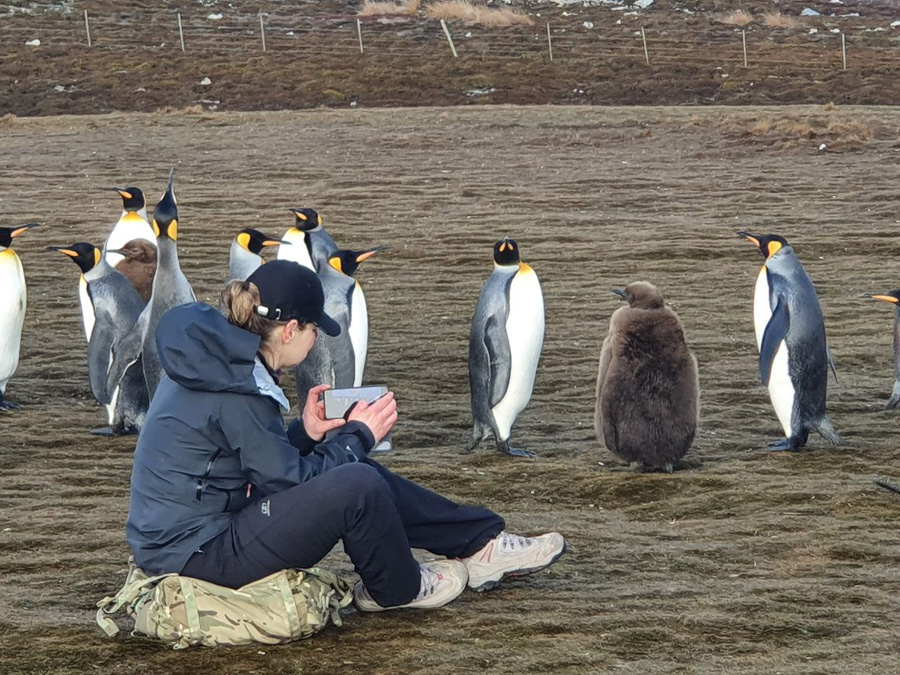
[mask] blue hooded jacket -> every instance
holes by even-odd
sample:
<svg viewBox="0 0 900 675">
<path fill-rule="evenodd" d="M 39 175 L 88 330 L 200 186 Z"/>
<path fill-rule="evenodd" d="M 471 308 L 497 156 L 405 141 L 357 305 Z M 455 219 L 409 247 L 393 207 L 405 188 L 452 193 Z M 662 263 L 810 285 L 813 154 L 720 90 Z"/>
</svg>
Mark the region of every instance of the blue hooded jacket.
<svg viewBox="0 0 900 675">
<path fill-rule="evenodd" d="M 364 459 L 376 440 L 366 425 L 350 421 L 324 442 L 317 444 L 304 433 L 301 419 L 293 421 L 286 433 L 280 408 L 289 409 L 287 398 L 257 356 L 261 338 L 229 323 L 216 309 L 201 303 L 190 303 L 171 309 L 161 318 L 156 335 L 160 361 L 168 377 L 163 378 L 152 401 L 135 451 L 126 537 L 138 565 L 150 574 L 179 572 L 198 548 L 227 529 L 235 513 L 262 497 L 296 486 L 335 466 Z"/>
</svg>

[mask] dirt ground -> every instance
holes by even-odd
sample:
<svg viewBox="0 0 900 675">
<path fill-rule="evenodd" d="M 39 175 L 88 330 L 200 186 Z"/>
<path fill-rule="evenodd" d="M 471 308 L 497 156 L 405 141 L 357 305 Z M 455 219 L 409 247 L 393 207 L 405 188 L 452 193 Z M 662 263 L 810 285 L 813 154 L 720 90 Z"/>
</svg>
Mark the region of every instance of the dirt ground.
<svg viewBox="0 0 900 675">
<path fill-rule="evenodd" d="M 529 26 L 487 27 L 454 19 L 448 22 L 460 58 L 453 58 L 439 22 L 426 19 L 427 0 L 416 16 L 362 17 L 363 53 L 358 52 L 357 13 L 362 2 L 277 0 L 170 0 L 145 6 L 121 0 L 54 1 L 0 9 L 0 113 L 23 116 L 130 111 L 150 112 L 191 107 L 232 111 L 430 105 L 543 104 L 661 105 L 779 103 L 893 105 L 900 101 L 897 0 L 741 0 L 659 0 L 641 10 L 607 4 L 503 0 L 533 20 Z M 258 14 L 265 16 L 267 52 L 262 51 Z M 727 18 L 738 8 L 751 17 L 746 25 Z M 88 47 L 82 11 L 88 11 L 93 47 Z M 185 52 L 180 47 L 176 12 L 182 16 Z M 640 30 L 645 30 L 650 65 L 645 62 Z M 742 29 L 746 32 L 747 67 L 742 56 Z M 846 35 L 847 63 L 843 63 L 841 34 Z M 547 44 L 548 23 L 553 43 L 553 58 Z M 766 15 L 782 15 L 774 26 Z M 819 16 L 800 16 L 813 7 Z M 26 45 L 37 38 L 41 46 Z"/>
<path fill-rule="evenodd" d="M 7 120 L 0 135 L 0 223 L 11 226 L 36 219 L 42 226 L 15 240 L 30 287 L 20 366 L 6 393 L 23 410 L 0 416 L 0 671 L 7 673 L 585 673 L 896 673 L 900 587 L 899 498 L 873 486 L 872 477 L 900 478 L 897 413 L 883 410 L 892 385 L 892 309 L 858 296 L 897 287 L 898 110 L 870 108 L 497 108 L 93 116 Z M 181 213 L 179 245 L 182 264 L 199 297 L 212 300 L 224 278 L 230 238 L 246 224 L 277 235 L 292 222 L 287 207 L 315 206 L 339 244 L 354 248 L 383 243 L 391 248 L 359 270 L 372 321 L 367 381 L 388 383 L 396 392 L 402 413 L 387 466 L 459 500 L 483 503 L 503 514 L 514 532 L 562 531 L 572 550 L 551 569 L 484 594 L 468 593 L 440 612 L 347 616 L 344 626 L 289 646 L 173 652 L 162 644 L 129 636 L 107 640 L 94 624 L 93 605 L 123 581 L 128 552 L 124 537 L 133 438 L 99 439 L 86 433 L 103 421 L 88 388 L 74 264 L 44 247 L 103 238 L 120 211 L 111 184 L 138 184 L 155 200 L 173 164 Z M 701 366 L 702 426 L 686 467 L 672 475 L 636 473 L 615 463 L 593 434 L 594 383 L 601 339 L 618 301 L 609 291 L 639 278 L 655 282 L 677 310 Z M 742 228 L 788 237 L 818 287 L 840 381 L 829 385 L 829 414 L 848 444 L 838 449 L 813 436 L 806 453 L 769 453 L 764 446 L 782 434 L 757 375 L 750 295 L 762 256 L 734 233 Z M 460 456 L 470 423 L 466 358 L 468 328 L 480 286 L 491 270 L 491 242 L 511 234 L 542 280 L 547 306 L 546 340 L 532 401 L 514 428 L 514 442 L 539 454 L 532 462 L 502 456 L 490 447 Z M 350 574 L 347 558 L 336 551 L 327 564 Z"/>
</svg>

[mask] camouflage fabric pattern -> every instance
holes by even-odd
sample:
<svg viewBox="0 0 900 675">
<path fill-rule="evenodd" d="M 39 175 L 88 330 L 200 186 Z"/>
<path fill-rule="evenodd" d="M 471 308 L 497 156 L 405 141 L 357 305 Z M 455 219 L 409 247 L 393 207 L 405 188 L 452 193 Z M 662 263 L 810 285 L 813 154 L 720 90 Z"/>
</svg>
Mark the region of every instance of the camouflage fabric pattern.
<svg viewBox="0 0 900 675">
<path fill-rule="evenodd" d="M 235 590 L 199 580 L 177 575 L 147 578 L 139 568 L 133 567 L 123 588 L 115 598 L 106 598 L 99 603 L 98 623 L 110 636 L 119 630 L 109 616 L 124 607 L 135 620 L 134 632 L 162 639 L 177 649 L 193 646 L 240 645 L 253 643 L 276 644 L 309 637 L 323 628 L 331 621 L 340 627 L 339 610 L 352 602 L 351 584 L 332 573 L 319 568 L 283 570 Z"/>
</svg>

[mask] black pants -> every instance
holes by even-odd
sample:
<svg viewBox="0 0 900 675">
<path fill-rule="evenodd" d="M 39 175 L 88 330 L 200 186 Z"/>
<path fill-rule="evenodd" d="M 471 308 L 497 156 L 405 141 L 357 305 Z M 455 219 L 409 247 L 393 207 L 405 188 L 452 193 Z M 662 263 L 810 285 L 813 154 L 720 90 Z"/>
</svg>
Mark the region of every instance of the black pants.
<svg viewBox="0 0 900 675">
<path fill-rule="evenodd" d="M 502 518 L 486 508 L 460 505 L 395 474 L 372 460 L 338 466 L 300 485 L 261 499 L 237 513 L 228 529 L 202 546 L 188 561 L 181 574 L 236 588 L 287 567 L 315 567 L 340 540 L 373 599 L 383 607 L 408 603 L 418 594 L 420 586 L 419 567 L 409 548 L 421 548 L 445 557 L 464 557 L 474 554 L 506 526 Z"/>
</svg>

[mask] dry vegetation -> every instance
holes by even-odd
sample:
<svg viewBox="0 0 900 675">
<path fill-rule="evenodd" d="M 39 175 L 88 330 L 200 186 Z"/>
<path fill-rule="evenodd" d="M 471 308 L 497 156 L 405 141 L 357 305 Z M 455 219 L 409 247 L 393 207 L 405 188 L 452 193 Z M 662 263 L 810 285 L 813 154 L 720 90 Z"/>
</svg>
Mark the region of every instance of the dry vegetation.
<svg viewBox="0 0 900 675">
<path fill-rule="evenodd" d="M 720 16 L 716 18 L 720 22 L 728 25 L 745 26 L 753 22 L 753 17 L 749 12 L 742 10 L 736 10 Z"/>
<path fill-rule="evenodd" d="M 722 127 L 726 134 L 752 144 L 782 148 L 804 147 L 817 148 L 823 143 L 831 150 L 851 150 L 863 148 L 873 137 L 873 130 L 867 123 L 850 119 L 825 115 L 784 114 L 774 115 L 768 114 L 749 119 L 745 116 L 731 116 L 722 121 Z"/>
<path fill-rule="evenodd" d="M 779 13 L 768 13 L 763 16 L 763 24 L 768 27 L 774 28 L 795 29 L 802 26 L 803 24 L 802 20 L 798 17 L 790 16 Z"/>
<path fill-rule="evenodd" d="M 496 9 L 474 4 L 466 0 L 445 0 L 426 5 L 426 14 L 430 19 L 459 20 L 488 27 L 500 27 L 516 25 L 531 25 L 534 21 L 529 17 L 516 10 L 509 8 L 500 8 Z"/>
<path fill-rule="evenodd" d="M 409 15 L 414 16 L 418 14 L 421 4 L 421 0 L 409 0 L 406 2 L 396 2 L 365 0 L 362 7 L 358 13 L 361 16 Z"/>
</svg>

